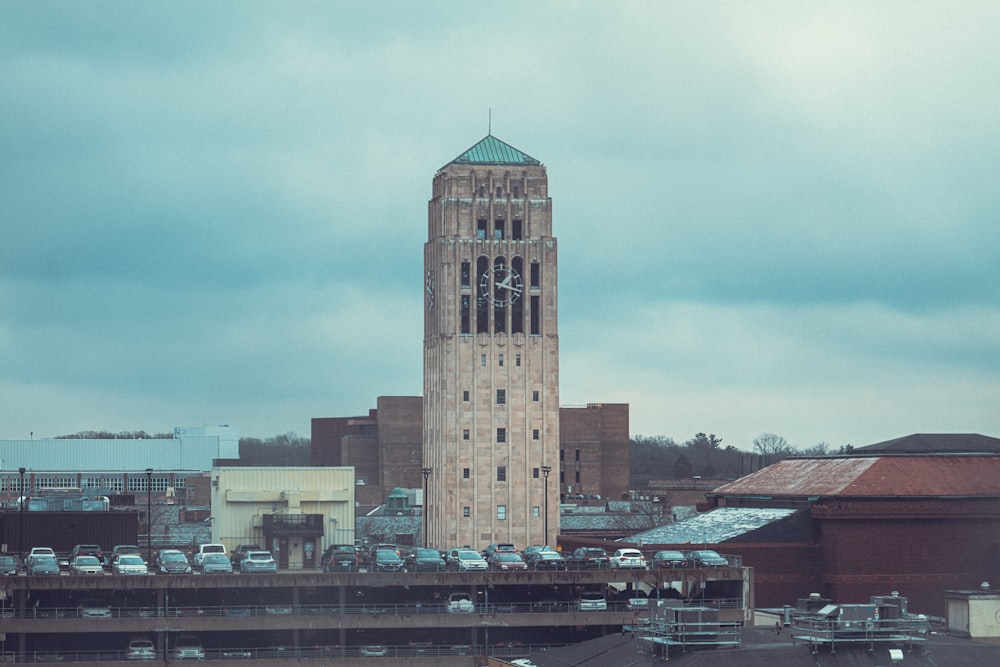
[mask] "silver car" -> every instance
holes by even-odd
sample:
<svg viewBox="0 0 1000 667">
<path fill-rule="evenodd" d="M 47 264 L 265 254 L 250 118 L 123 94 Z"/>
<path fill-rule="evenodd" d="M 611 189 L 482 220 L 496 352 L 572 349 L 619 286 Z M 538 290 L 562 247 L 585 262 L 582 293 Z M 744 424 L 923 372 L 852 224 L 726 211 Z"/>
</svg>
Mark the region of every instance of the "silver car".
<svg viewBox="0 0 1000 667">
<path fill-rule="evenodd" d="M 148 575 L 148 567 L 144 560 L 140 556 L 127 554 L 117 557 L 112 565 L 112 573 L 119 575 Z"/>
</svg>

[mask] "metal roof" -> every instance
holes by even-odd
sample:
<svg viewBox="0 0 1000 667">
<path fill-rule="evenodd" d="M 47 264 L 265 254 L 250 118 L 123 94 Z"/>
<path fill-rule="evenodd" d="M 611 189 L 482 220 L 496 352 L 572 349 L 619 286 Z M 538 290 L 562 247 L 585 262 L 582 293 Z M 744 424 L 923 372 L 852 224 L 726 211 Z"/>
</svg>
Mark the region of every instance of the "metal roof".
<svg viewBox="0 0 1000 667">
<path fill-rule="evenodd" d="M 978 455 L 896 456 L 786 459 L 714 490 L 711 495 L 726 496 L 752 496 L 773 498 L 806 497 L 881 497 L 890 496 L 931 497 L 1000 496 L 1000 456 Z"/>
<path fill-rule="evenodd" d="M 782 519 L 794 513 L 795 509 L 771 508 L 747 508 L 725 507 L 700 514 L 688 519 L 648 530 L 630 537 L 626 541 L 634 543 L 653 544 L 718 544 Z"/>
<path fill-rule="evenodd" d="M 541 166 L 541 162 L 531 157 L 490 134 L 453 160 L 448 164 L 471 164 Z"/>
<path fill-rule="evenodd" d="M 970 453 L 977 452 L 1000 453 L 1000 438 L 991 437 L 978 434 L 912 434 L 906 436 L 861 447 L 855 448 L 854 452 L 860 452 L 864 455 L 870 455 L 877 452 L 914 453 Z"/>
</svg>

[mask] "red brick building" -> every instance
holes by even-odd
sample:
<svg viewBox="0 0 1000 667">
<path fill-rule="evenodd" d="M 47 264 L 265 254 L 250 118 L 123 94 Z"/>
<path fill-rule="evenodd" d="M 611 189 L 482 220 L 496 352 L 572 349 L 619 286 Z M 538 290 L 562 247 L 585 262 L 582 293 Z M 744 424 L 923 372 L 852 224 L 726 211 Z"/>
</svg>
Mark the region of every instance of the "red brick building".
<svg viewBox="0 0 1000 667">
<path fill-rule="evenodd" d="M 1000 581 L 1000 453 L 1000 439 L 981 436 L 920 434 L 859 449 L 847 456 L 786 460 L 713 490 L 707 497 L 716 507 L 795 507 L 803 511 L 775 525 L 725 542 L 720 549 L 743 555 L 744 563 L 756 567 L 757 605 L 778 606 L 814 591 L 834 600 L 866 600 L 871 595 L 898 590 L 910 599 L 911 609 L 942 616 L 946 589 L 975 588 L 983 581 Z"/>
</svg>

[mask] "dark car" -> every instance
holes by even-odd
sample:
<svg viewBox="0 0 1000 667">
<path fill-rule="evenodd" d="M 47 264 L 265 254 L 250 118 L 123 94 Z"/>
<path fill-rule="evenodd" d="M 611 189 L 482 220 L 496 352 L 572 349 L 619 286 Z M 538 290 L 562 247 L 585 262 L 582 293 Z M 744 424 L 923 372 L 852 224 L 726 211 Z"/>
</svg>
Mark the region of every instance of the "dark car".
<svg viewBox="0 0 1000 667">
<path fill-rule="evenodd" d="M 404 568 L 404 562 L 395 551 L 385 550 L 377 550 L 374 554 L 371 565 L 371 571 L 402 571 Z"/>
<path fill-rule="evenodd" d="M 106 564 L 107 560 L 102 548 L 96 544 L 78 544 L 73 547 L 69 559 L 71 561 L 78 556 L 83 555 L 88 555 L 97 557 L 101 562 L 102 564 Z"/>
<path fill-rule="evenodd" d="M 353 545 L 331 545 L 324 553 L 321 559 L 321 567 L 324 572 L 344 571 L 351 572 L 356 572 L 359 568 L 359 556 L 357 548 Z"/>
<path fill-rule="evenodd" d="M 426 548 L 415 548 L 412 553 L 408 555 L 405 561 L 405 566 L 407 571 L 414 572 L 427 571 L 440 572 L 445 571 L 446 567 L 445 561 L 438 550 Z"/>
<path fill-rule="evenodd" d="M 597 547 L 578 547 L 567 560 L 570 567 L 574 569 L 610 569 L 610 559 L 604 549 Z"/>
<path fill-rule="evenodd" d="M 156 571 L 162 574 L 188 574 L 192 573 L 192 568 L 184 552 L 174 549 L 166 549 L 158 552 L 155 563 L 155 567 Z"/>
<path fill-rule="evenodd" d="M 527 570 L 528 566 L 518 552 L 493 552 L 487 559 L 490 569 L 501 571 L 512 571 Z"/>
<path fill-rule="evenodd" d="M 514 544 L 508 543 L 495 543 L 487 546 L 487 548 L 483 550 L 482 555 L 488 560 L 493 553 L 518 553 L 518 551 Z"/>
<path fill-rule="evenodd" d="M 691 564 L 683 552 L 674 550 L 663 550 L 655 553 L 651 561 L 652 568 L 670 568 L 687 567 Z"/>
<path fill-rule="evenodd" d="M 20 560 L 19 556 L 10 554 L 0 554 L 0 575 L 7 576 L 13 576 L 17 575 L 20 567 Z"/>
<path fill-rule="evenodd" d="M 689 552 L 687 555 L 691 565 L 695 567 L 722 567 L 730 565 L 728 560 L 720 555 L 716 552 L 711 550 L 700 550 Z"/>
<path fill-rule="evenodd" d="M 60 573 L 60 568 L 57 559 L 53 556 L 34 556 L 31 560 L 27 573 L 30 576 L 58 576 Z"/>
<path fill-rule="evenodd" d="M 524 556 L 529 569 L 536 570 L 567 570 L 567 565 L 566 561 L 559 553 L 551 551 L 537 551 Z"/>
</svg>

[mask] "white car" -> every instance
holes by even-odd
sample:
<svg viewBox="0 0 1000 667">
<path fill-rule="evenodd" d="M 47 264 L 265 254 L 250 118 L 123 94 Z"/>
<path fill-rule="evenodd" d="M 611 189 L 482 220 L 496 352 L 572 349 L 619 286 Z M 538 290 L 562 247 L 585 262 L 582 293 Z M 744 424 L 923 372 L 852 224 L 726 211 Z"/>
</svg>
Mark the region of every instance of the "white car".
<svg viewBox="0 0 1000 667">
<path fill-rule="evenodd" d="M 125 657 L 129 660 L 156 660 L 156 652 L 155 647 L 152 641 L 148 639 L 136 638 L 129 641 Z"/>
<path fill-rule="evenodd" d="M 607 602 L 602 593 L 596 592 L 586 592 L 581 594 L 578 605 L 579 611 L 603 611 L 607 610 Z"/>
<path fill-rule="evenodd" d="M 610 564 L 612 569 L 626 569 L 630 568 L 639 569 L 646 569 L 647 565 L 646 560 L 641 551 L 633 548 L 623 548 L 617 550 L 610 558 Z"/>
<path fill-rule="evenodd" d="M 118 557 L 112 565 L 112 570 L 114 574 L 121 575 L 148 575 L 148 567 L 144 560 L 140 556 L 124 554 Z"/>
<path fill-rule="evenodd" d="M 473 613 L 475 609 L 470 593 L 450 593 L 447 604 L 447 611 L 450 613 Z"/>
<path fill-rule="evenodd" d="M 70 563 L 69 570 L 71 574 L 77 575 L 90 574 L 88 575 L 104 574 L 103 566 L 96 556 L 86 555 L 81 555 L 74 558 Z"/>
</svg>

